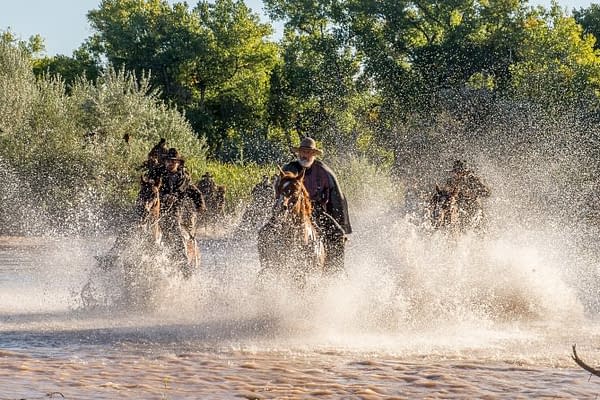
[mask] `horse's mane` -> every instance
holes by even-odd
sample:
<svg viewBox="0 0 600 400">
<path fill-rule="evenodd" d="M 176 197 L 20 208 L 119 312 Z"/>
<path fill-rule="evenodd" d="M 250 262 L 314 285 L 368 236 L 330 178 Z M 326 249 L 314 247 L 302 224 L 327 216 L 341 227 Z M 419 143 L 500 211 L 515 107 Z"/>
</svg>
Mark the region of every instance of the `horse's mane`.
<svg viewBox="0 0 600 400">
<path fill-rule="evenodd" d="M 285 182 L 299 183 L 298 191 L 300 191 L 300 195 L 298 199 L 290 210 L 293 214 L 298 216 L 304 221 L 311 218 L 312 212 L 312 205 L 309 194 L 304 185 L 303 181 L 304 177 L 304 173 L 302 172 L 298 174 L 290 171 L 281 171 L 277 181 L 276 190 L 276 198 L 280 197 L 285 187 Z"/>
</svg>

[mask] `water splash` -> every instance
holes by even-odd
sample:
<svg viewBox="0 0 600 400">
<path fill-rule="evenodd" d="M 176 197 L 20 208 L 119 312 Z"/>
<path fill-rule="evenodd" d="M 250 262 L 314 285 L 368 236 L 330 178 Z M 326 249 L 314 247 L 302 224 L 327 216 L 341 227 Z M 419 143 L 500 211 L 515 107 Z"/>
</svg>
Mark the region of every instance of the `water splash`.
<svg viewBox="0 0 600 400">
<path fill-rule="evenodd" d="M 159 253 L 146 257 L 134 245 L 129 252 L 138 268 L 135 281 L 138 292 L 123 304 L 124 270 L 105 274 L 95 269 L 94 255 L 103 254 L 112 244 L 112 238 L 93 237 L 55 250 L 52 262 L 39 264 L 60 272 L 60 280 L 51 274 L 36 272 L 35 278 L 47 279 L 48 293 L 29 292 L 39 303 L 52 293 L 70 291 L 78 293 L 90 277 L 97 290 L 92 308 L 65 301 L 61 305 L 67 314 L 99 317 L 101 326 L 109 321 L 126 326 L 170 325 L 175 332 L 185 331 L 185 338 L 233 345 L 241 343 L 265 348 L 297 346 L 371 349 L 383 346 L 389 350 L 449 348 L 453 349 L 493 347 L 498 340 L 517 338 L 527 341 L 540 335 L 535 326 L 551 332 L 551 327 L 579 324 L 585 318 L 598 312 L 597 227 L 589 221 L 594 188 L 578 175 L 594 170 L 585 144 L 574 144 L 548 143 L 547 138 L 559 130 L 580 132 L 575 123 L 535 124 L 533 115 L 517 116 L 510 107 L 474 134 L 463 123 L 452 128 L 452 122 L 429 125 L 427 135 L 437 131 L 439 140 L 417 158 L 404 161 L 423 190 L 429 190 L 434 182 L 442 182 L 454 158 L 465 159 L 492 188 L 492 197 L 484 203 L 490 224 L 484 236 L 470 233 L 454 238 L 426 229 L 403 213 L 404 177 L 360 176 L 364 186 L 349 193 L 354 229 L 347 247 L 347 278 L 338 280 L 317 280 L 303 291 L 277 283 L 259 287 L 255 281 L 259 268 L 253 235 L 200 237 L 203 255 L 202 268 L 188 282 L 172 271 L 169 260 Z M 37 307 L 31 302 L 29 312 L 34 313 Z M 527 147 L 519 148 L 527 138 Z"/>
</svg>

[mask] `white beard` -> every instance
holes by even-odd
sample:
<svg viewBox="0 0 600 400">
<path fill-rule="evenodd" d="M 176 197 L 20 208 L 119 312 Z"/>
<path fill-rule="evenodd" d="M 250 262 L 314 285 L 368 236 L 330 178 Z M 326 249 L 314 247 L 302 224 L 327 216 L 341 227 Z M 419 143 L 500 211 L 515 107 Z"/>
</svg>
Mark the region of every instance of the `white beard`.
<svg viewBox="0 0 600 400">
<path fill-rule="evenodd" d="M 304 168 L 310 168 L 312 165 L 314 161 L 314 160 L 311 161 L 303 159 L 298 159 L 299 164 Z"/>
</svg>

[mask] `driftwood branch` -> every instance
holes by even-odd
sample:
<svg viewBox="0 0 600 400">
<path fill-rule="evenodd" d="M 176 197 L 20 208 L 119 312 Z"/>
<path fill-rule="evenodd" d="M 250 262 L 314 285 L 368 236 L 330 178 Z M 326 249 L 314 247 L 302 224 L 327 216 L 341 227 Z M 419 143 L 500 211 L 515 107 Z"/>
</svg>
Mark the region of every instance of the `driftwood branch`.
<svg viewBox="0 0 600 400">
<path fill-rule="evenodd" d="M 600 370 L 594 368 L 588 365 L 578 357 L 576 350 L 576 346 L 575 343 L 572 347 L 573 353 L 572 358 L 581 368 L 590 373 L 593 375 L 600 377 Z"/>
</svg>

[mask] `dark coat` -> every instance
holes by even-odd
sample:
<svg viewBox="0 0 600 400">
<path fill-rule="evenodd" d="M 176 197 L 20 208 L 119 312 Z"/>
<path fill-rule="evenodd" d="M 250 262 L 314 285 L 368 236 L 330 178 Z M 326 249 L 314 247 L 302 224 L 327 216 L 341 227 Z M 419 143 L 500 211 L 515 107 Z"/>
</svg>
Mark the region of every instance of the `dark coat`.
<svg viewBox="0 0 600 400">
<path fill-rule="evenodd" d="M 352 233 L 352 228 L 350 222 L 347 201 L 332 170 L 326 164 L 316 159 L 310 168 L 306 169 L 300 165 L 298 161 L 293 161 L 283 166 L 282 170 L 298 173 L 305 169 L 304 184 L 310 196 L 314 208 L 317 213 L 322 210 L 328 214 L 339 224 L 346 234 Z"/>
<path fill-rule="evenodd" d="M 467 202 L 475 201 L 481 198 L 489 197 L 491 192 L 489 188 L 471 171 L 466 171 L 463 175 L 450 177 L 447 182 L 448 187 L 458 192 L 459 200 Z"/>
<path fill-rule="evenodd" d="M 196 186 L 192 184 L 190 175 L 183 167 L 179 168 L 174 174 L 168 171 L 163 167 L 154 172 L 162 178 L 162 185 L 160 189 L 160 193 L 161 203 L 171 195 L 176 202 L 175 207 L 180 206 L 183 200 L 187 197 L 191 199 L 198 210 L 204 210 L 205 206 L 204 199 L 201 193 Z M 170 206 L 175 204 L 165 204 L 165 206 Z"/>
</svg>

